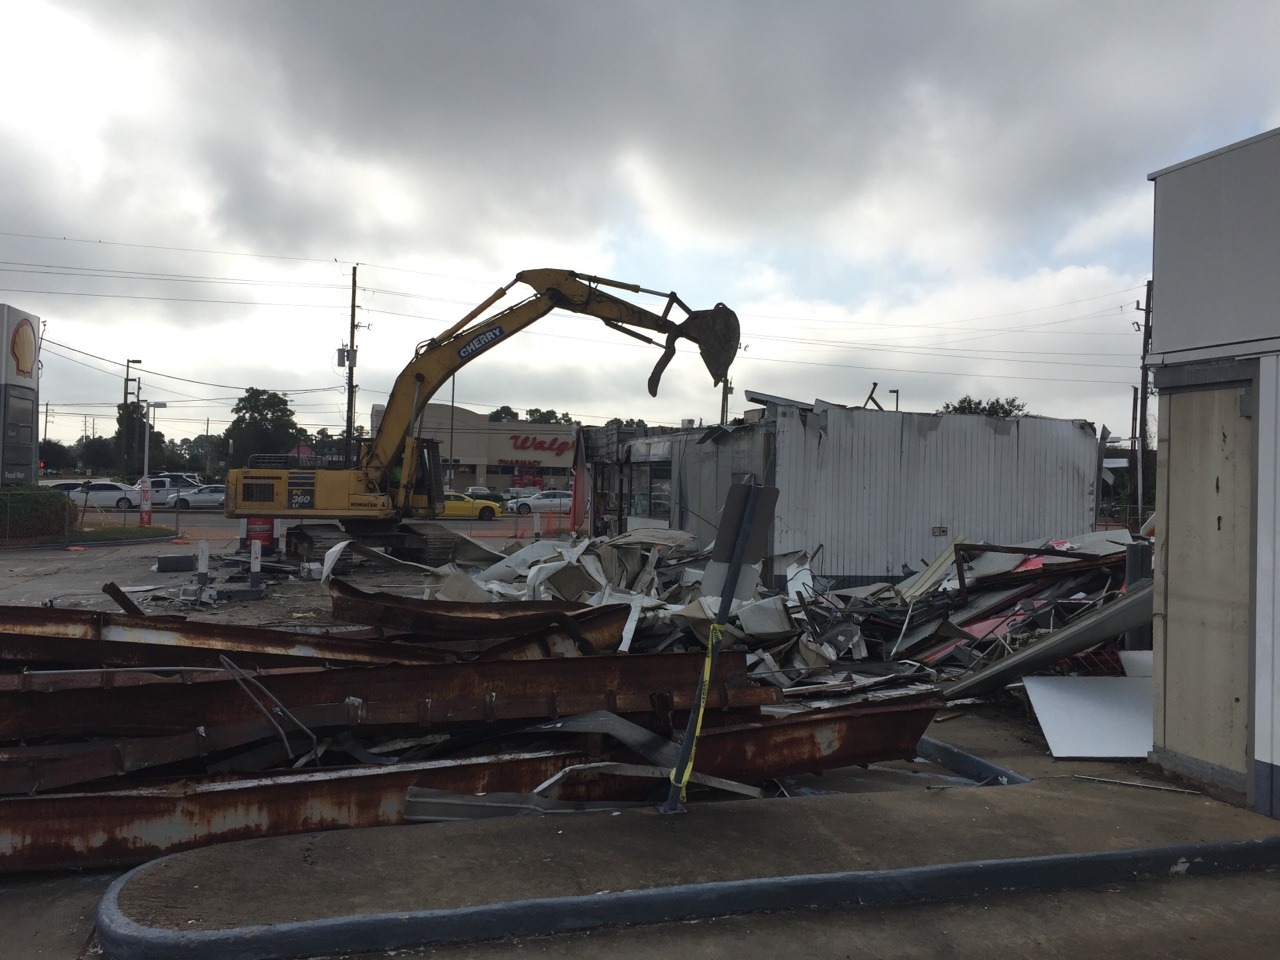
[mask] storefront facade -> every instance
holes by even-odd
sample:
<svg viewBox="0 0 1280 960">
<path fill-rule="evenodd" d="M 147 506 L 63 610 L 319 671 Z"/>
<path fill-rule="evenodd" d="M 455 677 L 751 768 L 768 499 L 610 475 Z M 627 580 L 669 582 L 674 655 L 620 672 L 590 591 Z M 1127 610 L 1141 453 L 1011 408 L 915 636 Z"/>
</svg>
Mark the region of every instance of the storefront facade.
<svg viewBox="0 0 1280 960">
<path fill-rule="evenodd" d="M 525 421 L 503 422 L 489 421 L 486 415 L 446 404 L 427 404 L 419 423 L 418 436 L 437 441 L 445 474 L 445 488 L 463 490 L 470 486 L 488 486 L 499 492 L 515 487 L 534 487 L 548 490 L 569 488 L 574 458 L 573 424 L 536 424 Z M 376 432 L 384 408 L 380 404 L 373 407 L 373 427 Z"/>
</svg>

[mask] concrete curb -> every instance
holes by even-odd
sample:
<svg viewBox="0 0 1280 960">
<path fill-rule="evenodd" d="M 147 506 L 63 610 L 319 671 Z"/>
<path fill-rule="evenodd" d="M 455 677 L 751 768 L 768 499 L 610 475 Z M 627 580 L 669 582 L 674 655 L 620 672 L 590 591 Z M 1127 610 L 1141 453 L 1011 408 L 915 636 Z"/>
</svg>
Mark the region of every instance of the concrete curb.
<svg viewBox="0 0 1280 960">
<path fill-rule="evenodd" d="M 1031 783 L 1030 779 L 1014 771 L 999 766 L 944 742 L 923 735 L 918 741 L 916 752 L 918 758 L 934 763 L 972 781 L 975 785 L 986 786 L 1001 785 L 1005 786 Z"/>
<path fill-rule="evenodd" d="M 268 960 L 582 931 L 604 926 L 630 926 L 756 912 L 919 903 L 1007 892 L 1050 891 L 1187 875 L 1201 876 L 1280 866 L 1280 836 L 1262 839 L 966 862 L 897 869 L 763 878 L 601 893 L 597 895 L 543 898 L 452 909 L 341 917 L 213 931 L 186 932 L 142 926 L 124 915 L 118 904 L 119 893 L 146 864 L 115 880 L 102 899 L 96 918 L 99 941 L 105 954 L 117 960 Z"/>
</svg>

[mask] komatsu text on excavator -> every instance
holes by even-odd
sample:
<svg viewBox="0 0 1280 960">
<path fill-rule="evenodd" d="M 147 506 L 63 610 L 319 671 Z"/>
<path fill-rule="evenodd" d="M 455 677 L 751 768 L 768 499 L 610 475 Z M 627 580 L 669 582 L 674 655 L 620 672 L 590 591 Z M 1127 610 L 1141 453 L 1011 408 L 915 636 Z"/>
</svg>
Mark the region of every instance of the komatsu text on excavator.
<svg viewBox="0 0 1280 960">
<path fill-rule="evenodd" d="M 404 519 L 437 517 L 444 503 L 437 442 L 416 437 L 413 427 L 428 401 L 460 368 L 557 309 L 590 315 L 620 332 L 664 348 L 648 380 L 649 394 L 656 395 L 660 378 L 674 356 L 679 338 L 695 342 L 715 385 L 724 379 L 738 349 L 740 330 L 736 314 L 721 302 L 709 310 L 691 311 L 677 295 L 565 270 L 539 269 L 522 272 L 438 336 L 421 343 L 393 385 L 380 426 L 373 438 L 361 447 L 358 465 L 349 469 L 322 469 L 279 454 L 254 456 L 247 467 L 231 471 L 227 477 L 225 511 L 228 517 L 339 521 L 349 534 L 360 536 L 393 530 Z M 606 291 L 604 287 L 666 298 L 661 313 L 654 313 Z M 486 318 L 480 316 L 504 298 L 519 282 L 533 288 L 533 295 Z M 679 321 L 669 316 L 677 307 L 685 318 Z M 640 331 L 649 331 L 665 338 L 661 343 Z"/>
</svg>

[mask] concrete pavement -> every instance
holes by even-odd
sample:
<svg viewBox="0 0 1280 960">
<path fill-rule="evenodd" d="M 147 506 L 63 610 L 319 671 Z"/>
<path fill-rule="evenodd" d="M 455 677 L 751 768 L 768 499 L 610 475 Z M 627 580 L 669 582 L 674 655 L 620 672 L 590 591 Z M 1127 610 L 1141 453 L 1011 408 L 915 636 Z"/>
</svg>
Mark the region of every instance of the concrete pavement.
<svg viewBox="0 0 1280 960">
<path fill-rule="evenodd" d="M 750 958 L 780 956 L 1114 956 L 1265 956 L 1280 934 L 1280 883 L 1265 867 L 1280 859 L 1277 822 L 1199 795 L 1165 791 L 1141 763 L 1053 761 L 1032 721 L 1007 710 L 978 707 L 944 714 L 928 733 L 1032 778 L 1028 785 L 967 787 L 927 764 L 889 764 L 790 780 L 791 799 L 701 804 L 670 818 L 647 807 L 609 814 L 411 826 L 284 837 L 222 845 L 155 861 L 131 873 L 35 875 L 0 879 L 0 913 L 6 957 L 69 960 L 97 952 L 124 957 L 240 957 L 345 955 L 497 956 L 630 957 L 684 955 Z M 56 551 L 0 552 L 0 602 L 99 602 L 101 581 L 143 585 L 154 581 L 155 544 L 63 555 Z M 1204 880 L 1197 873 L 1238 868 L 1248 871 Z M 461 939 L 447 947 L 407 948 L 407 944 Z M 980 894 L 978 898 L 936 902 L 935 897 Z M 1124 782 L 1076 781 L 1074 773 Z M 95 907 L 100 921 L 100 944 L 91 930 Z M 1050 892 L 1084 883 L 1088 890 Z"/>
<path fill-rule="evenodd" d="M 1067 779 L 1009 787 L 961 788 L 699 804 L 683 815 L 664 816 L 649 808 L 602 814 L 427 825 L 314 834 L 222 845 L 157 860 L 116 881 L 98 914 L 99 936 L 108 955 L 131 959 L 291 956 L 532 935 L 763 911 L 918 903 L 1011 890 L 1057 890 L 1261 868 L 1280 863 L 1280 841 L 1274 822 L 1199 796 Z"/>
</svg>

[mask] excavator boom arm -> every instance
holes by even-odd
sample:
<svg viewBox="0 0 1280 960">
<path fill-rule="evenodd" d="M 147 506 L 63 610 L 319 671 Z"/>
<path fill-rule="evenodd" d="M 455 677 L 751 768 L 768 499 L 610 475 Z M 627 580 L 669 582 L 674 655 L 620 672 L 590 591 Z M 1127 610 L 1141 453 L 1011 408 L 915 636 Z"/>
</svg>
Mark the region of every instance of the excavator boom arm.
<svg viewBox="0 0 1280 960">
<path fill-rule="evenodd" d="M 604 285 L 634 292 L 656 293 L 637 286 L 562 270 L 542 269 L 521 272 L 512 283 L 501 289 L 439 337 L 421 344 L 394 384 L 378 433 L 363 455 L 362 467 L 375 473 L 389 469 L 401 452 L 415 421 L 431 398 L 458 370 L 490 348 L 518 333 L 557 308 L 593 316 L 627 334 L 631 328 L 650 331 L 665 337 L 664 351 L 648 381 L 650 395 L 656 395 L 659 379 L 675 353 L 675 343 L 682 338 L 696 343 L 715 384 L 724 379 L 738 348 L 740 330 L 736 314 L 722 303 L 706 311 L 690 311 L 674 293 L 665 294 L 667 303 L 659 315 L 599 288 Z M 534 295 L 482 320 L 474 319 L 484 310 L 498 302 L 519 281 L 534 289 Z M 678 306 L 686 316 L 680 323 L 670 318 L 671 310 Z"/>
</svg>

